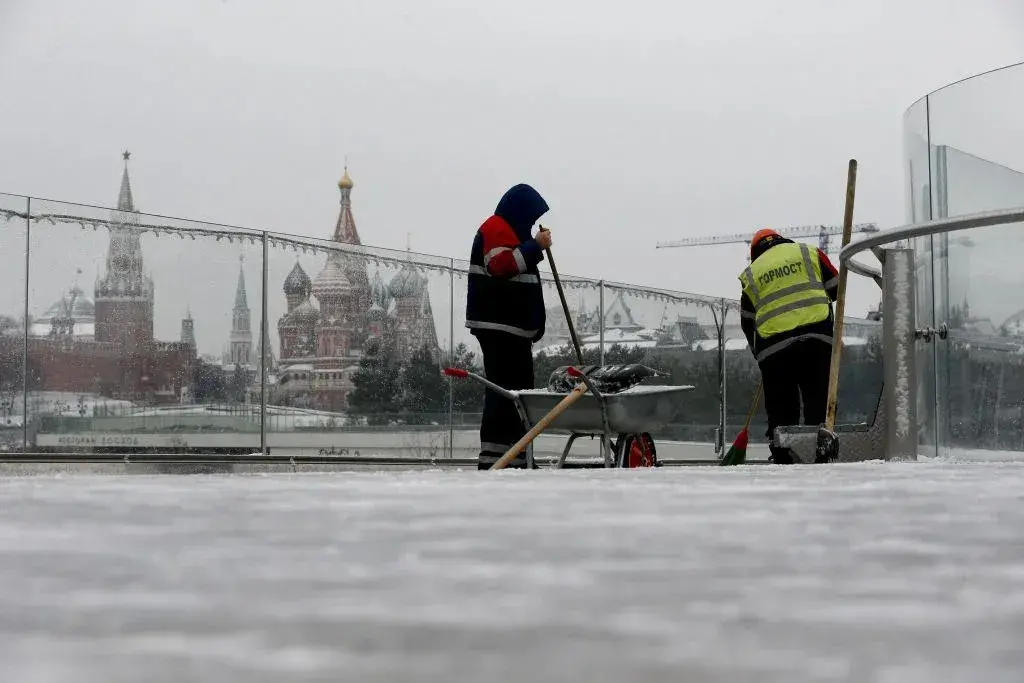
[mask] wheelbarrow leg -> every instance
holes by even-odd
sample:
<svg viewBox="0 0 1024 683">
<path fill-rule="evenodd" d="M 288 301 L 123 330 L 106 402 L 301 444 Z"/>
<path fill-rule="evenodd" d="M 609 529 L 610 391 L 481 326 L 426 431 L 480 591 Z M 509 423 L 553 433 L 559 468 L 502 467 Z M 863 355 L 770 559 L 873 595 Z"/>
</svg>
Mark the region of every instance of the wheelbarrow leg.
<svg viewBox="0 0 1024 683">
<path fill-rule="evenodd" d="M 601 436 L 602 452 L 604 459 L 605 468 L 610 468 L 614 467 L 613 446 L 607 431 L 604 431 Z"/>
<path fill-rule="evenodd" d="M 524 429 L 524 433 L 530 430 L 531 426 L 524 406 L 517 393 L 511 396 Z M 525 453 L 527 469 L 535 469 L 534 451 L 533 442 L 530 442 L 525 449 Z"/>
<path fill-rule="evenodd" d="M 556 469 L 562 469 L 572 446 L 574 442 L 580 435 L 574 432 L 569 434 L 569 436 L 562 452 L 558 459 L 556 466 Z"/>
<path fill-rule="evenodd" d="M 601 454 L 606 468 L 610 468 L 614 466 L 613 450 L 611 439 L 611 433 L 605 397 L 595 384 L 586 374 L 582 374 L 581 379 L 587 386 L 590 391 L 594 396 L 599 406 L 602 423 L 602 429 L 600 437 L 601 447 Z"/>
</svg>

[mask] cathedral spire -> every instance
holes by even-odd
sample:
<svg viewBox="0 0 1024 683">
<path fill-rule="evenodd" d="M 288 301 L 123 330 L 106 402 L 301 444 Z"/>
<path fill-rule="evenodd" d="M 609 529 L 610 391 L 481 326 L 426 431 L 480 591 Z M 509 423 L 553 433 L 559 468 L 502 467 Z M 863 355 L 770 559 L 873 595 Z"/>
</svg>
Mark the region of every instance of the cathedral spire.
<svg viewBox="0 0 1024 683">
<path fill-rule="evenodd" d="M 248 312 L 249 308 L 247 302 L 247 296 L 245 284 L 243 264 L 244 260 L 244 254 L 239 254 L 239 269 L 233 310 L 238 311 L 244 310 Z"/>
<path fill-rule="evenodd" d="M 252 329 L 244 276 L 244 254 L 239 254 L 239 271 L 234 304 L 232 311 L 232 326 L 228 342 L 228 351 L 224 360 L 230 365 L 249 366 L 252 362 Z"/>
<path fill-rule="evenodd" d="M 352 212 L 351 203 L 351 192 L 354 184 L 350 176 L 346 165 L 344 169 L 343 177 L 339 180 L 338 185 L 340 193 L 340 208 L 337 223 L 332 237 L 333 241 L 355 245 L 362 245 L 356 226 Z"/>
</svg>

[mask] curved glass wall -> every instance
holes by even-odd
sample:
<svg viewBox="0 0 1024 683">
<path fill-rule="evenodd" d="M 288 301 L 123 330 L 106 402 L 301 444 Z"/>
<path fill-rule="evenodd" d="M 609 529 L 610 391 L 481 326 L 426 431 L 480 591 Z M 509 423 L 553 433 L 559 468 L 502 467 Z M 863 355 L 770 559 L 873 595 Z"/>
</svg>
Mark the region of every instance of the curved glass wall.
<svg viewBox="0 0 1024 683">
<path fill-rule="evenodd" d="M 920 452 L 925 456 L 963 450 L 1024 450 L 1024 298 L 1020 293 L 1020 259 L 1024 252 L 1024 226 L 1016 224 L 920 238 L 914 244 L 918 281 L 918 327 L 948 327 L 948 338 L 931 342 L 918 341 Z M 915 222 L 1024 206 L 1024 126 L 1019 115 L 1024 105 L 1024 64 L 1018 64 L 954 83 L 919 100 L 904 115 L 904 131 L 907 222 Z"/>
</svg>

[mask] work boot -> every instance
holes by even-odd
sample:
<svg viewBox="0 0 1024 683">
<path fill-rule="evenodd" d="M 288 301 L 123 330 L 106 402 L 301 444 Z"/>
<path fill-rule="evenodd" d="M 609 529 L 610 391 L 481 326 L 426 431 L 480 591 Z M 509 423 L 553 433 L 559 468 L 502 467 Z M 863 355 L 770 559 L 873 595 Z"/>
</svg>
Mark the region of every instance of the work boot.
<svg viewBox="0 0 1024 683">
<path fill-rule="evenodd" d="M 794 459 L 791 449 L 769 445 L 769 447 L 771 454 L 768 459 L 770 463 L 777 464 L 794 464 Z"/>
</svg>

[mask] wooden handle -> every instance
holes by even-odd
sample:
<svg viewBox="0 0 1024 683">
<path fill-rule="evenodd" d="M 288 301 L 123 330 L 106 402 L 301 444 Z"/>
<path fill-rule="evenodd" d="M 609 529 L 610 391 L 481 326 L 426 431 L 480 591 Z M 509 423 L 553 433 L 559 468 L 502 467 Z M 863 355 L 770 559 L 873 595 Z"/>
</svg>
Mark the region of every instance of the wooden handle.
<svg viewBox="0 0 1024 683">
<path fill-rule="evenodd" d="M 584 362 L 579 341 L 576 333 L 571 315 L 551 250 L 550 248 L 546 248 L 545 251 L 560 300 L 566 320 L 572 342 L 579 366 L 583 366 Z M 540 231 L 548 231 L 543 225 L 539 225 Z"/>
<path fill-rule="evenodd" d="M 845 298 L 847 278 L 847 267 L 840 262 L 838 290 L 836 304 L 831 361 L 829 380 L 826 419 L 826 428 L 830 431 L 834 430 L 837 410 L 839 371 L 842 349 L 842 339 L 845 310 Z M 845 209 L 843 223 L 842 246 L 844 247 L 850 242 L 852 231 L 857 171 L 857 162 L 854 158 L 849 161 Z"/>
<path fill-rule="evenodd" d="M 536 424 L 494 464 L 490 469 L 495 470 L 505 468 L 511 460 L 540 434 L 549 424 L 583 395 L 587 390 L 587 385 L 582 383 L 577 386 Z"/>
<path fill-rule="evenodd" d="M 754 399 L 745 421 L 744 426 L 744 430 L 749 429 L 749 426 L 760 400 L 763 388 L 763 378 L 759 383 L 756 390 Z"/>
</svg>

